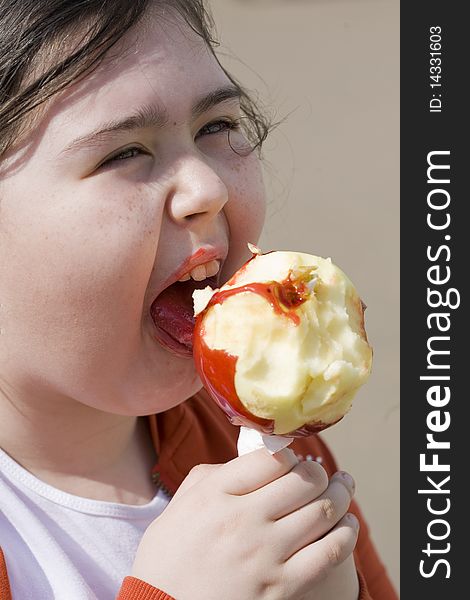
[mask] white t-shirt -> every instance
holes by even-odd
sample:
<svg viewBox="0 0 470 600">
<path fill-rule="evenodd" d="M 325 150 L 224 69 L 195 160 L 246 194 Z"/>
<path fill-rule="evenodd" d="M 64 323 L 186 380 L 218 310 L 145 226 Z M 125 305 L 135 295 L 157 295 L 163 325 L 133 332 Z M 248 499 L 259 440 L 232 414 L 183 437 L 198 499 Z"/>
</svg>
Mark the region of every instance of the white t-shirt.
<svg viewBox="0 0 470 600">
<path fill-rule="evenodd" d="M 124 577 L 130 573 L 137 547 L 146 528 L 164 509 L 170 499 L 160 490 L 149 504 L 136 506 L 87 499 L 61 491 L 41 481 L 14 461 L 10 456 L 0 449 L 0 545 L 4 551 L 13 596 L 13 600 L 114 600 Z"/>
</svg>

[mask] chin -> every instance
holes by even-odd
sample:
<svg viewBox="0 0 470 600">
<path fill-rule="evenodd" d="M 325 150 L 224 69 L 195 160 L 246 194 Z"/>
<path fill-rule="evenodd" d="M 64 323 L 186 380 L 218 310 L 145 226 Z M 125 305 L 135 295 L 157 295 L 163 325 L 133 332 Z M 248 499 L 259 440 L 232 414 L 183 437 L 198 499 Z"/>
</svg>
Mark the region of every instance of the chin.
<svg viewBox="0 0 470 600">
<path fill-rule="evenodd" d="M 133 416 L 144 416 L 164 412 L 182 403 L 201 390 L 202 383 L 195 369 L 193 361 L 186 360 L 190 370 L 178 369 L 174 371 L 170 369 L 163 373 L 160 369 L 159 377 L 155 377 L 155 372 L 151 373 L 150 377 L 138 376 L 133 384 L 128 381 L 122 383 L 120 395 L 122 400 L 117 407 L 114 400 L 113 412 L 124 415 Z M 127 390 L 123 396 L 122 389 Z M 178 362 L 182 359 L 175 358 Z"/>
</svg>

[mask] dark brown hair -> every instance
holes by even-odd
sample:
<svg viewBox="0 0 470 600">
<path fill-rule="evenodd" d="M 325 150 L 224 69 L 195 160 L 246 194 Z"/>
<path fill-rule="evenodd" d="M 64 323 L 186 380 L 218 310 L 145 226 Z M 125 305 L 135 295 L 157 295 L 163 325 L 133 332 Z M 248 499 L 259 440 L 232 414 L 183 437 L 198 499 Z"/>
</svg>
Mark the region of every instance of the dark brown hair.
<svg viewBox="0 0 470 600">
<path fill-rule="evenodd" d="M 107 52 L 122 38 L 125 33 L 140 21 L 150 7 L 173 11 L 184 19 L 191 28 L 202 37 L 217 59 L 214 49 L 218 44 L 213 35 L 213 21 L 205 5 L 205 0 L 0 0 L 0 159 L 13 145 L 30 122 L 34 110 L 68 85 L 89 73 L 98 66 Z M 261 112 L 246 90 L 222 67 L 227 76 L 240 89 L 242 114 L 247 118 L 242 121 L 249 124 L 246 133 L 253 147 L 259 150 L 271 127 L 269 119 Z M 74 45 L 67 41 L 74 39 Z"/>
</svg>

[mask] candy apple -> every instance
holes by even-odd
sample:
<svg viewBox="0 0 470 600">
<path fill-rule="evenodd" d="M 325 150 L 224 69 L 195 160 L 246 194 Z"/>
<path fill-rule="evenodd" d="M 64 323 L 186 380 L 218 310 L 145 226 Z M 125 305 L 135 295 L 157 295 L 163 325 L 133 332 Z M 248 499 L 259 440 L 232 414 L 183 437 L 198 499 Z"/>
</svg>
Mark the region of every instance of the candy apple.
<svg viewBox="0 0 470 600">
<path fill-rule="evenodd" d="M 371 373 L 372 350 L 368 342 L 364 324 L 364 305 L 350 280 L 331 260 L 300 252 L 280 251 L 265 253 L 250 245 L 253 255 L 220 289 L 206 288 L 194 291 L 193 296 L 196 319 L 193 340 L 193 357 L 203 385 L 233 423 L 256 429 L 264 434 L 297 437 L 313 434 L 339 421 L 350 409 L 354 395 Z"/>
</svg>

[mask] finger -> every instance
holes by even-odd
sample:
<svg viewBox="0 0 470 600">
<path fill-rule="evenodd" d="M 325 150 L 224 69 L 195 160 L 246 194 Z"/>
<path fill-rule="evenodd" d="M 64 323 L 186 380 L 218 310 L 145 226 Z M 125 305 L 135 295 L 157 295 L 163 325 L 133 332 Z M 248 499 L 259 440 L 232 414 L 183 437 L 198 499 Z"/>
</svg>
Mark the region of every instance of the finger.
<svg viewBox="0 0 470 600">
<path fill-rule="evenodd" d="M 223 466 L 219 464 L 201 464 L 192 468 L 191 470 L 181 484 L 173 497 L 175 499 L 188 491 L 192 487 L 215 472 Z"/>
<path fill-rule="evenodd" d="M 301 589 L 310 582 L 325 578 L 331 570 L 346 560 L 353 552 L 356 544 L 359 530 L 359 524 L 357 519 L 352 513 L 347 513 L 328 534 L 321 539 L 306 546 L 291 556 L 285 563 L 286 576 L 292 581 L 296 581 Z"/>
<path fill-rule="evenodd" d="M 324 468 L 318 463 L 314 461 L 302 461 L 294 467 L 291 471 L 260 489 L 255 491 L 250 494 L 254 502 L 258 503 L 260 509 L 268 519 L 275 521 L 291 513 L 314 500 L 328 488 L 328 476 Z"/>
<path fill-rule="evenodd" d="M 319 497 L 295 511 L 278 520 L 274 525 L 274 535 L 283 542 L 279 545 L 286 554 L 281 558 L 285 559 L 306 546 L 319 539 L 330 531 L 345 515 L 349 507 L 354 492 L 353 483 L 349 483 L 342 474 L 337 473 L 332 478 L 326 490 Z"/>
<path fill-rule="evenodd" d="M 222 488 L 226 493 L 234 495 L 243 495 L 254 491 L 268 484 L 289 472 L 298 462 L 295 453 L 291 450 L 287 448 L 280 451 L 272 455 L 264 448 L 261 448 L 232 460 L 224 465 L 222 467 L 216 475 Z"/>
</svg>

